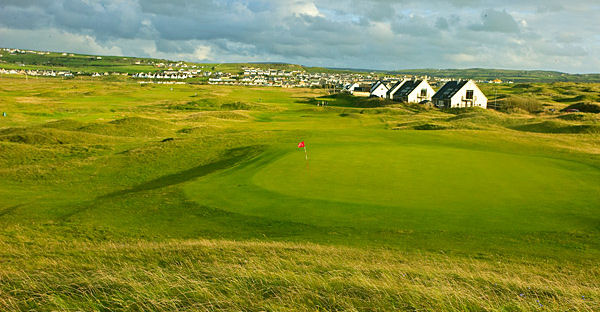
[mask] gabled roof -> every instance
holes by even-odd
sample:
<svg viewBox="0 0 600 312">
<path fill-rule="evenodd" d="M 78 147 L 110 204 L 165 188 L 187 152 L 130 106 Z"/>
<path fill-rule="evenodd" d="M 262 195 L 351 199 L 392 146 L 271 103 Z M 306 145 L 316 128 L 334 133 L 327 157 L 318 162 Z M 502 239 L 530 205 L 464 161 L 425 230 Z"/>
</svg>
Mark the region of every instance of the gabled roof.
<svg viewBox="0 0 600 312">
<path fill-rule="evenodd" d="M 381 83 L 381 81 L 379 81 L 375 82 L 372 86 L 371 85 L 370 92 L 373 92 Z"/>
<path fill-rule="evenodd" d="M 423 81 L 424 80 L 412 80 L 410 81 L 406 81 L 395 94 L 396 97 L 403 97 L 407 96 L 420 85 Z"/>
<path fill-rule="evenodd" d="M 433 95 L 432 99 L 449 99 L 452 97 L 461 89 L 468 83 L 468 80 L 460 80 L 458 81 L 451 81 L 447 82 L 444 86 Z"/>
<path fill-rule="evenodd" d="M 377 89 L 380 85 L 382 85 L 387 89 L 389 88 L 381 81 L 377 81 L 372 87 L 370 90 L 371 93 Z"/>
<path fill-rule="evenodd" d="M 401 80 L 399 81 L 390 87 L 387 93 L 388 97 L 390 97 L 397 92 L 397 90 L 408 80 Z"/>
</svg>

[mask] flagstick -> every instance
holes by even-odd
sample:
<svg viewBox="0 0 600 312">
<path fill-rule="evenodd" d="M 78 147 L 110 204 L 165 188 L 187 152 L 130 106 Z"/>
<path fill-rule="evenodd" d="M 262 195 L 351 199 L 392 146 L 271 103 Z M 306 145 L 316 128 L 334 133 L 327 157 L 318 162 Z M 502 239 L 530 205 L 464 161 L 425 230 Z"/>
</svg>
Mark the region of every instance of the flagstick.
<svg viewBox="0 0 600 312">
<path fill-rule="evenodd" d="M 305 145 L 304 147 L 305 155 L 305 159 L 308 160 L 307 152 L 306 147 Z"/>
</svg>

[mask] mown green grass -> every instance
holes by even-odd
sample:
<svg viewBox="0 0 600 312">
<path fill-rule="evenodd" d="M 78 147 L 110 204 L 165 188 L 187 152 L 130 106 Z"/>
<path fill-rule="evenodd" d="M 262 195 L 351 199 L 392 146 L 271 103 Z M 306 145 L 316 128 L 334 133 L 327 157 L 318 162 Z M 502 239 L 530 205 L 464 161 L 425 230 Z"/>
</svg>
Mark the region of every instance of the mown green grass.
<svg viewBox="0 0 600 312">
<path fill-rule="evenodd" d="M 595 114 L 511 114 L 480 110 L 447 112 L 397 104 L 366 108 L 344 97 L 329 97 L 319 90 L 176 85 L 142 87 L 135 83 L 82 80 L 0 78 L 0 109 L 9 115 L 0 119 L 0 307 L 4 310 L 402 310 L 593 311 L 600 308 L 600 273 L 596 262 L 600 254 L 600 138 L 594 130 L 599 120 Z M 309 161 L 296 145 L 300 140 L 307 143 Z M 314 98 L 331 101 L 328 107 L 316 107 Z"/>
</svg>

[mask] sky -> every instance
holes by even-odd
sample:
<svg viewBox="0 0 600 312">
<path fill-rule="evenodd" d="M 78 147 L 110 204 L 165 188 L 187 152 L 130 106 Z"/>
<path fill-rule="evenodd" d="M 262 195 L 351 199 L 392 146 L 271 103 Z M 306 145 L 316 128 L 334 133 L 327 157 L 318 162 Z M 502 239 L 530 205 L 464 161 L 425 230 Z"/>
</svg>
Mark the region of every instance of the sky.
<svg viewBox="0 0 600 312">
<path fill-rule="evenodd" d="M 572 73 L 600 73 L 600 0 L 489 1 L 485 0 L 395 0 L 255 0 L 0 0 L 0 47 L 71 52 L 104 55 L 118 55 L 161 58 L 199 62 L 283 62 L 314 66 L 379 69 L 388 70 L 424 68 L 490 68 L 555 70 Z"/>
</svg>

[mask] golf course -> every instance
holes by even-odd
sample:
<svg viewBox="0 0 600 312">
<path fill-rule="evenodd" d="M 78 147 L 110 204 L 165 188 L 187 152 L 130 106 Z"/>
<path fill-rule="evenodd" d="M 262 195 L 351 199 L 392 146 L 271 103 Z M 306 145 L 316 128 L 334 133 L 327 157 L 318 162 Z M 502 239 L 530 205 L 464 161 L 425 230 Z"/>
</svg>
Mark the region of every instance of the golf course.
<svg viewBox="0 0 600 312">
<path fill-rule="evenodd" d="M 130 79 L 90 78 L 65 79 L 3 75 L 0 82 L 0 136 L 0 310 L 65 311 L 559 311 L 600 311 L 600 115 L 592 112 L 560 112 L 578 101 L 600 102 L 600 83 L 555 83 L 505 84 L 481 88 L 493 102 L 521 104 L 523 95 L 544 109 L 535 112 L 513 107 L 497 110 L 476 108 L 442 110 L 422 105 L 358 98 L 322 89 L 253 87 L 197 84 L 140 84 Z"/>
</svg>

